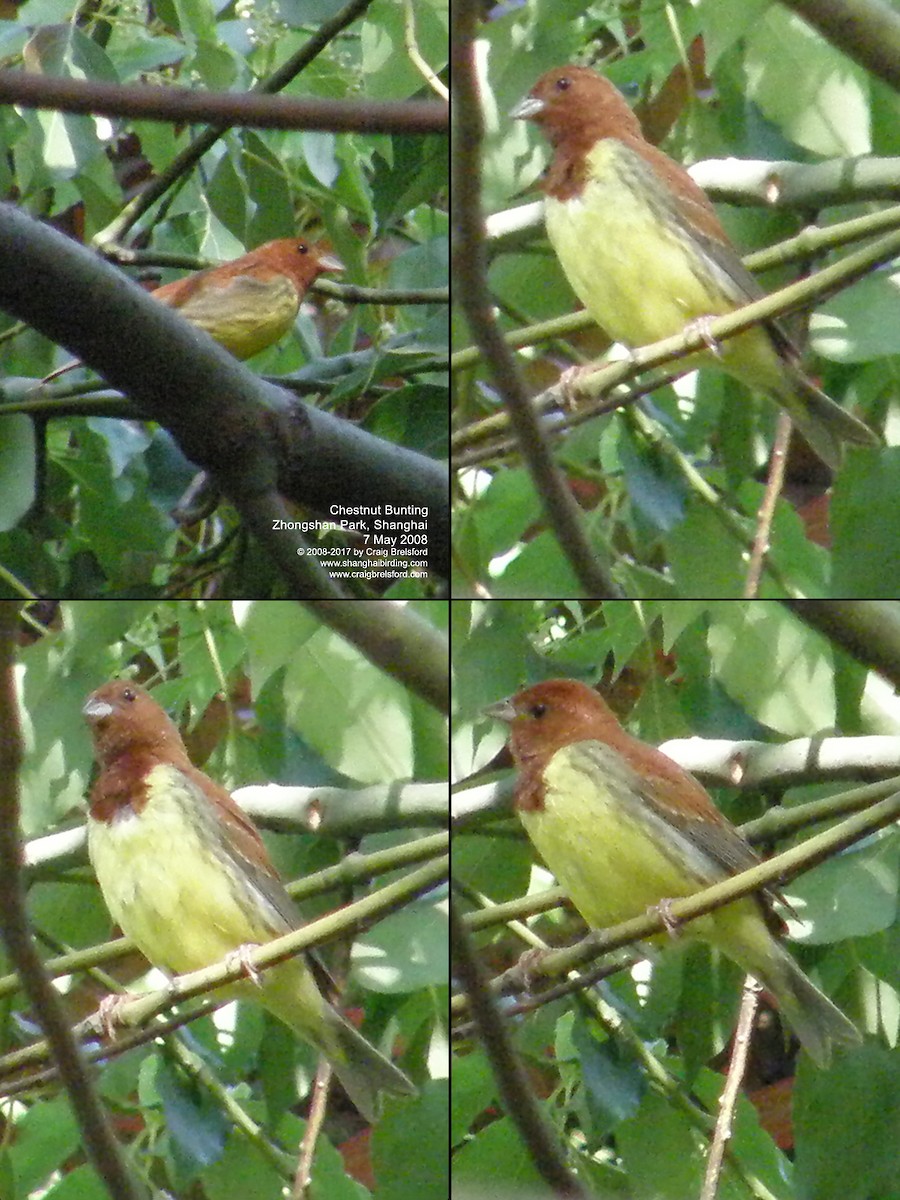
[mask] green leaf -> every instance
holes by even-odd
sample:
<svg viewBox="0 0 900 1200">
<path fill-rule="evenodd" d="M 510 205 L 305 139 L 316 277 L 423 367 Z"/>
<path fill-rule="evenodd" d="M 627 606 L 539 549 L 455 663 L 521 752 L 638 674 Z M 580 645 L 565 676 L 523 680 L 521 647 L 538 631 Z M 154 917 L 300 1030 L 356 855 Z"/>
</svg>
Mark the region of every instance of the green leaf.
<svg viewBox="0 0 900 1200">
<path fill-rule="evenodd" d="M 36 447 L 33 421 L 25 414 L 14 414 L 0 417 L 0 530 L 5 531 L 12 529 L 30 508 L 35 498 L 36 472 Z"/>
<path fill-rule="evenodd" d="M 425 1087 L 416 1105 L 386 1098 L 384 1114 L 372 1132 L 372 1160 L 379 1192 L 393 1200 L 444 1200 L 451 1194 L 447 1145 L 447 1081 L 434 1081 Z"/>
<path fill-rule="evenodd" d="M 854 1051 L 841 1054 L 829 1070 L 818 1070 L 802 1055 L 793 1093 L 793 1115 L 796 1151 L 796 1195 L 821 1200 L 896 1200 L 900 1193 L 898 1186 L 896 1143 L 898 1112 L 900 1108 L 896 1069 L 896 1051 L 870 1041 Z"/>
<path fill-rule="evenodd" d="M 789 917 L 791 936 L 800 943 L 808 945 L 830 944 L 847 938 L 870 935 L 890 928 L 898 918 L 898 881 L 900 877 L 900 843 L 895 836 L 879 834 L 822 863 L 793 881 L 785 890 L 790 905 L 799 918 L 800 932 L 796 927 L 797 922 Z"/>
<path fill-rule="evenodd" d="M 852 451 L 836 482 L 831 505 L 831 526 L 834 545 L 832 567 L 831 594 L 836 596 L 898 599 L 900 592 L 896 565 L 900 560 L 900 524 L 896 519 L 896 499 L 900 485 L 900 448 L 890 448 L 884 451 Z"/>
<path fill-rule="evenodd" d="M 368 9 L 360 35 L 363 67 L 368 93 L 374 97 L 386 99 L 406 99 L 426 86 L 424 76 L 413 63 L 405 47 L 406 6 L 393 0 L 375 0 Z M 439 73 L 448 61 L 447 8 L 436 0 L 426 0 L 413 6 L 416 42 L 419 53 L 434 73 Z"/>
<path fill-rule="evenodd" d="M 419 137 L 397 135 L 392 138 L 392 152 L 390 164 L 380 155 L 376 160 L 376 169 L 372 184 L 375 211 L 380 229 L 384 230 L 403 215 L 443 190 L 446 184 L 446 139 L 437 137 Z"/>
<path fill-rule="evenodd" d="M 864 69 L 858 67 L 799 16 L 776 5 L 769 5 L 748 36 L 746 46 L 746 96 L 795 143 L 821 156 L 861 155 L 871 152 L 869 121 L 869 86 Z"/>
<path fill-rule="evenodd" d="M 181 1160 L 182 1178 L 191 1179 L 202 1168 L 218 1160 L 222 1155 L 228 1131 L 224 1115 L 210 1095 L 198 1091 L 196 1086 L 189 1086 L 184 1077 L 163 1061 L 157 1076 L 157 1085 L 162 1104 L 167 1132 L 171 1138 L 173 1149 Z"/>
<path fill-rule="evenodd" d="M 70 1105 L 64 1097 L 57 1096 L 30 1107 L 27 1113 L 16 1122 L 16 1137 L 9 1147 L 10 1159 L 14 1170 L 18 1195 L 27 1196 L 45 1188 L 52 1177 L 79 1148 L 80 1136 Z"/>
<path fill-rule="evenodd" d="M 900 273 L 879 270 L 841 292 L 821 306 L 810 318 L 811 344 L 816 353 L 832 361 L 843 363 L 857 363 L 897 354 L 900 350 Z"/>
<path fill-rule="evenodd" d="M 354 943 L 353 960 L 353 975 L 367 990 L 390 994 L 447 984 L 446 946 L 447 942 L 446 896 L 440 900 L 431 899 L 417 901 L 381 921 Z"/>
</svg>

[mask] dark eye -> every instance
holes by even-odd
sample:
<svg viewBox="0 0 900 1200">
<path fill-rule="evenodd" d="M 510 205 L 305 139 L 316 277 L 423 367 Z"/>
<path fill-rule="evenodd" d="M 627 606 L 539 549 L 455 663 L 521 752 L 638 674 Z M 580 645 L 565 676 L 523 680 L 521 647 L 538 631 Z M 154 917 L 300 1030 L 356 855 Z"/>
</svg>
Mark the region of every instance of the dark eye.
<svg viewBox="0 0 900 1200">
<path fill-rule="evenodd" d="M 136 698 L 136 693 L 133 689 L 129 688 L 125 688 L 122 693 L 123 699 L 128 702 L 133 702 Z"/>
<path fill-rule="evenodd" d="M 547 706 L 543 703 L 538 703 L 533 705 L 532 705 L 529 711 L 531 716 L 534 718 L 541 718 L 547 712 Z"/>
<path fill-rule="evenodd" d="M 567 77 L 562 77 L 556 81 L 556 89 L 563 92 L 569 89 L 571 85 L 571 80 Z"/>
<path fill-rule="evenodd" d="M 309 250 L 308 244 L 302 242 L 297 244 L 296 249 L 299 254 L 304 255 L 308 254 Z"/>
</svg>

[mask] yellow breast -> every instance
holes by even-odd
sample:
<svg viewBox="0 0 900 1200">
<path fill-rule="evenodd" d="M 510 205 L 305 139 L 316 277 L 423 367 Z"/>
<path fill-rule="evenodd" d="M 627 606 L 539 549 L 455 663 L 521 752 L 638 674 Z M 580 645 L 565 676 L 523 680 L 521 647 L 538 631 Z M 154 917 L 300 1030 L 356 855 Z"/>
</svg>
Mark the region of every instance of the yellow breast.
<svg viewBox="0 0 900 1200">
<path fill-rule="evenodd" d="M 588 923 L 600 928 L 641 915 L 661 900 L 687 895 L 710 882 L 710 868 L 703 855 L 635 794 L 614 752 L 598 741 L 565 747 L 554 755 L 544 771 L 545 793 L 543 809 L 519 812 L 524 826 L 542 858 Z"/>
<path fill-rule="evenodd" d="M 549 196 L 545 199 L 545 217 L 548 236 L 572 289 L 594 319 L 612 339 L 632 348 L 679 334 L 688 323 L 701 317 L 723 315 L 738 307 L 738 289 L 729 287 L 723 270 L 711 266 L 667 214 L 647 167 L 636 153 L 614 138 L 599 141 L 588 155 L 588 180 L 581 195 L 562 201 Z M 690 357 L 691 368 L 703 365 L 721 368 L 752 386 L 777 393 L 783 384 L 783 370 L 767 333 L 759 327 L 726 342 L 719 357 L 704 353 Z"/>
<path fill-rule="evenodd" d="M 160 765 L 149 774 L 147 803 L 139 812 L 124 807 L 111 822 L 88 821 L 88 849 L 97 877 L 111 916 L 153 964 L 180 973 L 195 970 L 219 960 L 242 944 L 265 941 L 284 929 L 273 929 L 266 910 L 247 877 L 243 877 L 221 850 L 221 839 L 204 801 L 196 793 L 196 787 L 174 767 Z"/>
<path fill-rule="evenodd" d="M 179 310 L 184 317 L 196 326 L 205 330 L 222 346 L 240 360 L 248 359 L 276 342 L 288 332 L 295 322 L 299 308 L 298 292 L 289 277 L 280 275 L 267 280 L 260 280 L 252 276 L 236 276 L 224 286 L 199 289 Z"/>
</svg>

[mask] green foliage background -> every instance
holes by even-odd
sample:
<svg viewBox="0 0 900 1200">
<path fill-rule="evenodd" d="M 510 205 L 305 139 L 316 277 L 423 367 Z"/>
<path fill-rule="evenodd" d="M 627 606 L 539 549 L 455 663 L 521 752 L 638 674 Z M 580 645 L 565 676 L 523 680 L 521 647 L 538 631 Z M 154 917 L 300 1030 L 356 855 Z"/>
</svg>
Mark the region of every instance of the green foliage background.
<svg viewBox="0 0 900 1200">
<path fill-rule="evenodd" d="M 579 307 L 547 243 L 537 215 L 523 228 L 509 218 L 517 207 L 538 198 L 532 187 L 549 154 L 540 132 L 507 115 L 545 70 L 576 61 L 596 65 L 635 103 L 659 97 L 691 60 L 703 63 L 699 85 L 663 110 L 675 122 L 662 148 L 684 164 L 719 159 L 715 175 L 728 186 L 728 158 L 841 164 L 842 197 L 823 207 L 764 206 L 734 187 L 718 210 L 733 241 L 744 252 L 775 244 L 813 222 L 825 226 L 875 211 L 897 200 L 900 101 L 895 91 L 844 54 L 836 13 L 833 46 L 785 5 L 759 0 L 701 0 L 690 4 L 578 3 L 574 0 L 537 1 L 494 9 L 479 30 L 480 84 L 487 126 L 484 150 L 484 207 L 498 225 L 488 232 L 489 282 L 504 329 L 516 334 L 538 322 L 572 313 Z M 705 370 L 677 389 L 659 388 L 644 402 L 675 454 L 660 454 L 627 410 L 593 419 L 553 441 L 554 453 L 582 505 L 589 538 L 627 596 L 741 596 L 749 545 L 763 494 L 763 471 L 775 424 L 775 408 L 718 372 Z M 900 483 L 900 450 L 851 453 L 833 485 L 830 544 L 815 544 L 808 531 L 826 505 L 805 511 L 806 491 L 788 489 L 778 506 L 760 596 L 898 596 L 896 522 L 892 516 Z M 517 452 L 507 446 L 460 469 L 455 516 L 456 595 L 473 596 L 481 585 L 497 597 L 580 596 L 583 590 L 541 514 L 540 500 Z M 809 327 L 809 369 L 831 395 L 896 441 L 900 354 L 897 273 L 890 265 L 817 307 Z M 527 340 L 517 359 L 529 392 L 537 393 L 554 383 L 565 366 L 598 359 L 609 345 L 592 327 L 568 338 Z M 460 359 L 455 370 L 455 429 L 459 436 L 500 409 L 492 380 L 482 367 Z M 858 155 L 886 168 L 885 186 L 875 198 L 859 187 Z M 454 351 L 464 352 L 473 339 L 461 315 L 455 316 Z M 797 275 L 796 264 L 761 277 L 769 290 Z M 856 34 L 877 40 L 860 12 Z M 462 443 L 457 455 L 463 464 L 471 444 Z"/>
<path fill-rule="evenodd" d="M 896 639 L 886 618 L 879 641 L 854 658 L 833 646 L 821 632 L 773 602 L 649 601 L 560 602 L 524 600 L 454 604 L 454 768 L 459 780 L 488 765 L 505 742 L 506 730 L 482 715 L 485 706 L 541 679 L 564 676 L 603 686 L 631 732 L 653 744 L 688 736 L 777 742 L 837 728 L 844 734 L 895 733 L 900 712 L 893 688 L 865 665 L 865 654 L 896 656 Z M 732 1037 L 741 974 L 702 946 L 665 947 L 640 988 L 626 970 L 600 982 L 588 994 L 613 1006 L 626 1029 L 616 1035 L 600 1025 L 574 995 L 508 1018 L 506 1025 L 572 1167 L 590 1196 L 680 1200 L 699 1194 L 723 1076 L 708 1065 Z M 900 1113 L 900 1055 L 898 1051 L 898 834 L 890 827 L 791 882 L 785 891 L 802 917 L 802 935 L 789 943 L 793 954 L 865 1033 L 865 1044 L 818 1072 L 802 1054 L 794 1077 L 760 1089 L 741 1099 L 718 1196 L 803 1200 L 859 1200 L 900 1195 L 898 1160 L 886 1128 Z M 509 1115 L 499 1106 L 495 1081 L 479 1044 L 464 1040 L 453 1066 L 453 1174 L 461 1195 L 543 1195 L 538 1174 Z M 470 911 L 524 897 L 549 885 L 545 873 L 533 874 L 534 852 L 502 804 L 476 819 L 466 800 L 491 778 L 481 777 L 456 791 L 462 821 L 454 842 L 453 870 L 461 906 Z M 779 802 L 789 808 L 854 787 L 854 781 L 822 780 L 785 787 L 765 796 L 752 789 L 715 788 L 715 801 L 737 825 Z M 488 975 L 499 974 L 530 946 L 512 922 L 481 929 L 474 937 Z M 529 930 L 555 945 L 572 943 L 581 930 L 558 909 L 527 921 Z M 503 996 L 501 1010 L 520 996 Z M 793 1154 L 788 1146 L 793 1109 Z"/>
<path fill-rule="evenodd" d="M 41 377 L 71 356 L 0 313 L 0 560 L 16 594 L 78 595 L 191 594 L 198 554 L 229 596 L 277 594 L 277 576 L 254 554 L 227 508 L 185 536 L 168 516 L 192 474 L 165 430 L 106 417 L 116 397 L 85 395 L 67 379 L 48 391 L 58 406 L 47 426 L 46 478 L 40 483 L 41 436 L 35 437 L 31 413 L 2 416 L 4 401 L 22 406 Z M 163 268 L 162 282 L 181 276 L 185 266 L 227 261 L 268 240 L 304 231 L 328 237 L 348 268 L 340 282 L 380 288 L 447 288 L 447 140 L 435 135 L 265 131 L 234 128 L 224 134 L 189 173 L 180 177 L 123 242 L 182 258 L 181 269 Z M 339 0 L 283 0 L 259 5 L 190 0 L 149 5 L 139 0 L 74 8 L 70 0 L 29 0 L 0 21 L 0 66 L 82 79 L 122 83 L 152 82 L 235 92 L 255 90 L 346 6 Z M 445 452 L 447 313 L 445 305 L 344 304 L 330 300 L 318 320 L 303 312 L 295 332 L 252 360 L 251 369 L 267 376 L 302 374 L 304 399 L 326 406 L 379 437 L 435 458 Z M 73 116 L 6 105 L 0 108 L 0 197 L 96 246 L 104 246 L 139 184 L 164 171 L 203 129 L 157 122 Z M 406 6 L 387 0 L 376 0 L 282 90 L 287 97 L 394 101 L 436 97 L 406 51 Z M 438 76 L 447 64 L 447 0 L 417 0 L 411 11 L 417 51 Z"/>
<path fill-rule="evenodd" d="M 107 679 L 137 668 L 162 704 L 191 731 L 210 723 L 207 710 L 216 697 L 227 697 L 199 766 L 230 789 L 257 782 L 347 788 L 446 778 L 445 720 L 317 619 L 291 603 L 242 604 L 146 602 L 63 604 L 54 629 L 19 652 L 26 756 L 21 775 L 22 836 L 34 850 L 49 833 L 81 824 L 91 769 L 91 739 L 79 712 L 87 694 Z M 185 1073 L 163 1045 L 152 1042 L 91 1069 L 108 1113 L 137 1170 L 177 1197 L 205 1200 L 276 1200 L 291 1179 L 304 1122 L 294 1112 L 316 1069 L 315 1053 L 254 1007 L 240 1005 L 232 1031 L 222 1034 L 207 1017 L 180 1032 L 219 1083 L 210 1090 Z M 376 1172 L 374 1194 L 396 1200 L 446 1200 L 446 1081 L 438 1064 L 445 1036 L 447 964 L 443 891 L 438 888 L 378 923 L 358 939 L 345 1003 L 364 1010 L 366 1037 L 399 1037 L 405 1069 L 415 1076 L 421 1095 L 413 1100 L 389 1104 L 367 1144 L 348 1110 L 329 1119 L 318 1145 L 313 1173 L 314 1193 L 340 1200 L 361 1200 L 370 1190 L 351 1176 L 351 1164 Z M 0 1194 L 7 1200 L 35 1195 L 99 1200 L 105 1193 L 83 1155 L 67 1099 L 55 1083 L 3 1104 L 6 1135 L 0 1148 Z M 44 855 L 29 879 L 29 917 L 48 958 L 70 947 L 93 947 L 110 939 L 111 923 L 81 847 Z M 372 833 L 349 840 L 306 832 L 263 833 L 284 880 L 295 880 L 339 861 L 349 850 L 388 850 L 434 830 L 385 820 Z M 0 950 L 0 1057 L 37 1038 L 38 1030 Z M 76 971 L 61 986 L 73 1022 L 94 1010 L 110 986 Z M 340 889 L 303 902 L 309 920 L 343 903 Z M 261 1126 L 259 1139 L 246 1136 L 223 1100 L 225 1093 Z M 131 959 L 124 980 L 142 991 L 143 960 Z M 407 1170 L 411 1144 L 422 1154 L 417 1171 Z M 445 615 L 433 604 L 427 610 L 438 624 Z"/>
</svg>

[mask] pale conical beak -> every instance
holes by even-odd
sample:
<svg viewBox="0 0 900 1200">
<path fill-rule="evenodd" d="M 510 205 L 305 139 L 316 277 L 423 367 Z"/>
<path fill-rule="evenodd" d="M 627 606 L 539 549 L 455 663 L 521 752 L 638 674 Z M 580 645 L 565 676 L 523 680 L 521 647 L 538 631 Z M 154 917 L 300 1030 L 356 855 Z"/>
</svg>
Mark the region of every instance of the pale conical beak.
<svg viewBox="0 0 900 1200">
<path fill-rule="evenodd" d="M 545 106 L 545 102 L 535 97 L 527 96 L 513 107 L 509 112 L 509 116 L 514 119 L 532 119 L 544 110 Z"/>
<path fill-rule="evenodd" d="M 487 707 L 483 711 L 483 715 L 490 718 L 506 722 L 512 722 L 516 717 L 516 711 L 511 699 L 506 699 L 495 703 Z"/>
</svg>

